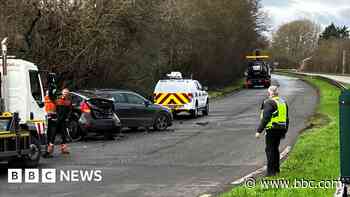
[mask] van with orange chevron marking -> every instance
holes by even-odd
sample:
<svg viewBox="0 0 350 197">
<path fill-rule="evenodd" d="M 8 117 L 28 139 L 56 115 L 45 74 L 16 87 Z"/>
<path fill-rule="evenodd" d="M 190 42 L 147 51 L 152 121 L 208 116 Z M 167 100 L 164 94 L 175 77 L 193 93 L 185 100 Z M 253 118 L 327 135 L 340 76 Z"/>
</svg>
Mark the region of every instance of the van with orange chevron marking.
<svg viewBox="0 0 350 197">
<path fill-rule="evenodd" d="M 196 118 L 201 111 L 203 115 L 208 115 L 209 111 L 209 97 L 207 92 L 207 88 L 202 86 L 197 80 L 189 79 L 183 79 L 181 72 L 172 72 L 169 74 L 167 74 L 168 79 L 159 80 L 155 88 L 154 93 L 154 100 L 155 104 L 158 104 L 171 109 L 174 115 L 176 115 L 182 112 L 186 112 L 190 113 L 193 118 Z"/>
</svg>

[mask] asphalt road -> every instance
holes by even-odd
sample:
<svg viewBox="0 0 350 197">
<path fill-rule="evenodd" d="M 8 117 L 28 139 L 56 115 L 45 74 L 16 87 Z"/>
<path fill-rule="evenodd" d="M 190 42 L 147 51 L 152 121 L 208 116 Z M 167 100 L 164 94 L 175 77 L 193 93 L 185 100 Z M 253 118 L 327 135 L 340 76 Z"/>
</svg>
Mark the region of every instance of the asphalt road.
<svg viewBox="0 0 350 197">
<path fill-rule="evenodd" d="M 217 191 L 225 187 L 231 182 L 259 168 L 265 164 L 264 139 L 256 140 L 254 136 L 259 116 L 258 111 L 262 102 L 266 95 L 266 89 L 252 89 L 240 91 L 224 98 L 211 102 L 211 111 L 209 117 L 203 117 L 193 120 L 185 118 L 176 121 L 168 132 L 155 132 L 148 134 L 142 132 L 127 134 L 127 138 L 120 141 L 112 141 L 92 140 L 88 142 L 82 142 L 71 144 L 71 154 L 67 156 L 62 156 L 57 153 L 53 159 L 42 159 L 40 168 L 56 168 L 57 170 L 86 169 L 90 170 L 94 169 L 102 170 L 103 181 L 99 182 L 58 182 L 54 184 L 7 184 L 7 168 L 2 166 L 0 172 L 0 196 L 31 197 L 44 196 L 61 197 L 65 196 L 106 197 L 196 197 L 203 193 Z M 306 120 L 313 112 L 318 101 L 316 91 L 299 79 L 273 75 L 273 81 L 281 86 L 281 96 L 286 98 L 289 104 L 291 120 L 291 128 L 286 139 L 282 144 L 281 149 L 295 140 L 299 132 L 305 125 Z"/>
</svg>

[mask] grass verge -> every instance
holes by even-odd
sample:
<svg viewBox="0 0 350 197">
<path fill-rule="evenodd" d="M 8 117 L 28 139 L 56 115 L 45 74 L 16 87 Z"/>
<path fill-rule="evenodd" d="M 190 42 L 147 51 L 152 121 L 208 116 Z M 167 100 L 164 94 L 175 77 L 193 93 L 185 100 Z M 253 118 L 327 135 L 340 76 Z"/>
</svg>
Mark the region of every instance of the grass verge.
<svg viewBox="0 0 350 197">
<path fill-rule="evenodd" d="M 249 188 L 247 184 L 237 187 L 226 193 L 220 195 L 220 197 L 234 197 L 261 196 L 274 197 L 305 196 L 309 197 L 332 196 L 335 191 L 336 182 L 331 180 L 337 180 L 339 176 L 339 125 L 338 98 L 340 94 L 340 90 L 326 82 L 312 77 L 305 77 L 304 80 L 306 80 L 319 89 L 320 93 L 320 104 L 318 107 L 316 115 L 309 120 L 312 127 L 308 129 L 299 136 L 298 140 L 288 158 L 281 166 L 281 172 L 279 176 L 271 178 L 258 178 L 253 187 Z M 307 184 L 316 188 L 307 187 L 306 182 L 301 186 L 303 180 L 308 182 Z"/>
<path fill-rule="evenodd" d="M 209 96 L 212 100 L 213 98 L 215 99 L 226 95 L 239 90 L 243 87 L 244 83 L 244 79 L 242 78 L 234 83 L 223 88 L 219 88 L 208 91 Z"/>
</svg>

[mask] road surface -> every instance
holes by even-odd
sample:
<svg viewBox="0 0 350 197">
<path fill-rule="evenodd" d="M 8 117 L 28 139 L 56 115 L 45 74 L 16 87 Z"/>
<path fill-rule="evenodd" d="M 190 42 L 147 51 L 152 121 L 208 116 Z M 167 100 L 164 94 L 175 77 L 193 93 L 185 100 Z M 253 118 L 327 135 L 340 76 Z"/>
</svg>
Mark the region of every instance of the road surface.
<svg viewBox="0 0 350 197">
<path fill-rule="evenodd" d="M 77 182 L 72 183 L 59 181 L 55 184 L 7 184 L 7 170 L 4 164 L 0 171 L 0 196 L 33 197 L 41 196 L 60 197 L 68 196 L 103 197 L 196 197 L 204 193 L 219 191 L 233 181 L 265 165 L 264 139 L 256 140 L 254 135 L 259 117 L 258 111 L 262 102 L 266 95 L 266 89 L 250 89 L 240 91 L 224 98 L 211 102 L 211 111 L 208 117 L 202 117 L 194 120 L 185 118 L 176 121 L 168 132 L 157 132 L 146 134 L 142 132 L 129 134 L 127 138 L 120 141 L 112 141 L 104 142 L 100 140 L 95 140 L 71 144 L 71 155 L 67 156 L 56 155 L 51 159 L 43 159 L 39 168 L 54 168 L 58 170 L 87 169 L 98 169 L 102 170 L 103 181 L 95 183 Z M 286 139 L 282 144 L 281 149 L 294 142 L 299 132 L 305 125 L 306 120 L 313 112 L 318 101 L 317 92 L 304 82 L 295 78 L 273 75 L 273 83 L 281 85 L 281 95 L 286 98 L 289 104 L 291 120 L 291 128 Z"/>
</svg>

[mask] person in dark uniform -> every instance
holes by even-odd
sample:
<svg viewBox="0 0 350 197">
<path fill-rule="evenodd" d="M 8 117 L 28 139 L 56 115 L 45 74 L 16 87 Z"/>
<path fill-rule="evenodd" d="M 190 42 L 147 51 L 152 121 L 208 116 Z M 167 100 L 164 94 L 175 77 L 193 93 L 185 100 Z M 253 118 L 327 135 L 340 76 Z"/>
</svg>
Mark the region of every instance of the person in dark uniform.
<svg viewBox="0 0 350 197">
<path fill-rule="evenodd" d="M 281 139 L 285 138 L 289 126 L 288 107 L 286 101 L 279 97 L 278 92 L 278 87 L 274 86 L 270 86 L 268 90 L 268 94 L 269 98 L 264 101 L 262 105 L 261 120 L 256 133 L 256 138 L 259 138 L 264 129 L 266 132 L 265 138 L 266 142 L 266 146 L 265 150 L 267 158 L 267 176 L 274 176 L 280 172 L 280 158 L 279 147 Z"/>
<path fill-rule="evenodd" d="M 62 140 L 60 148 L 62 154 L 69 154 L 65 132 L 65 131 L 67 127 L 67 120 L 69 117 L 71 113 L 72 109 L 72 104 L 71 100 L 69 96 L 69 90 L 66 88 L 62 90 L 62 94 L 56 101 L 57 122 L 56 125 L 56 132 L 51 136 L 50 143 L 54 144 L 56 133 L 60 131 L 62 138 Z"/>
</svg>

